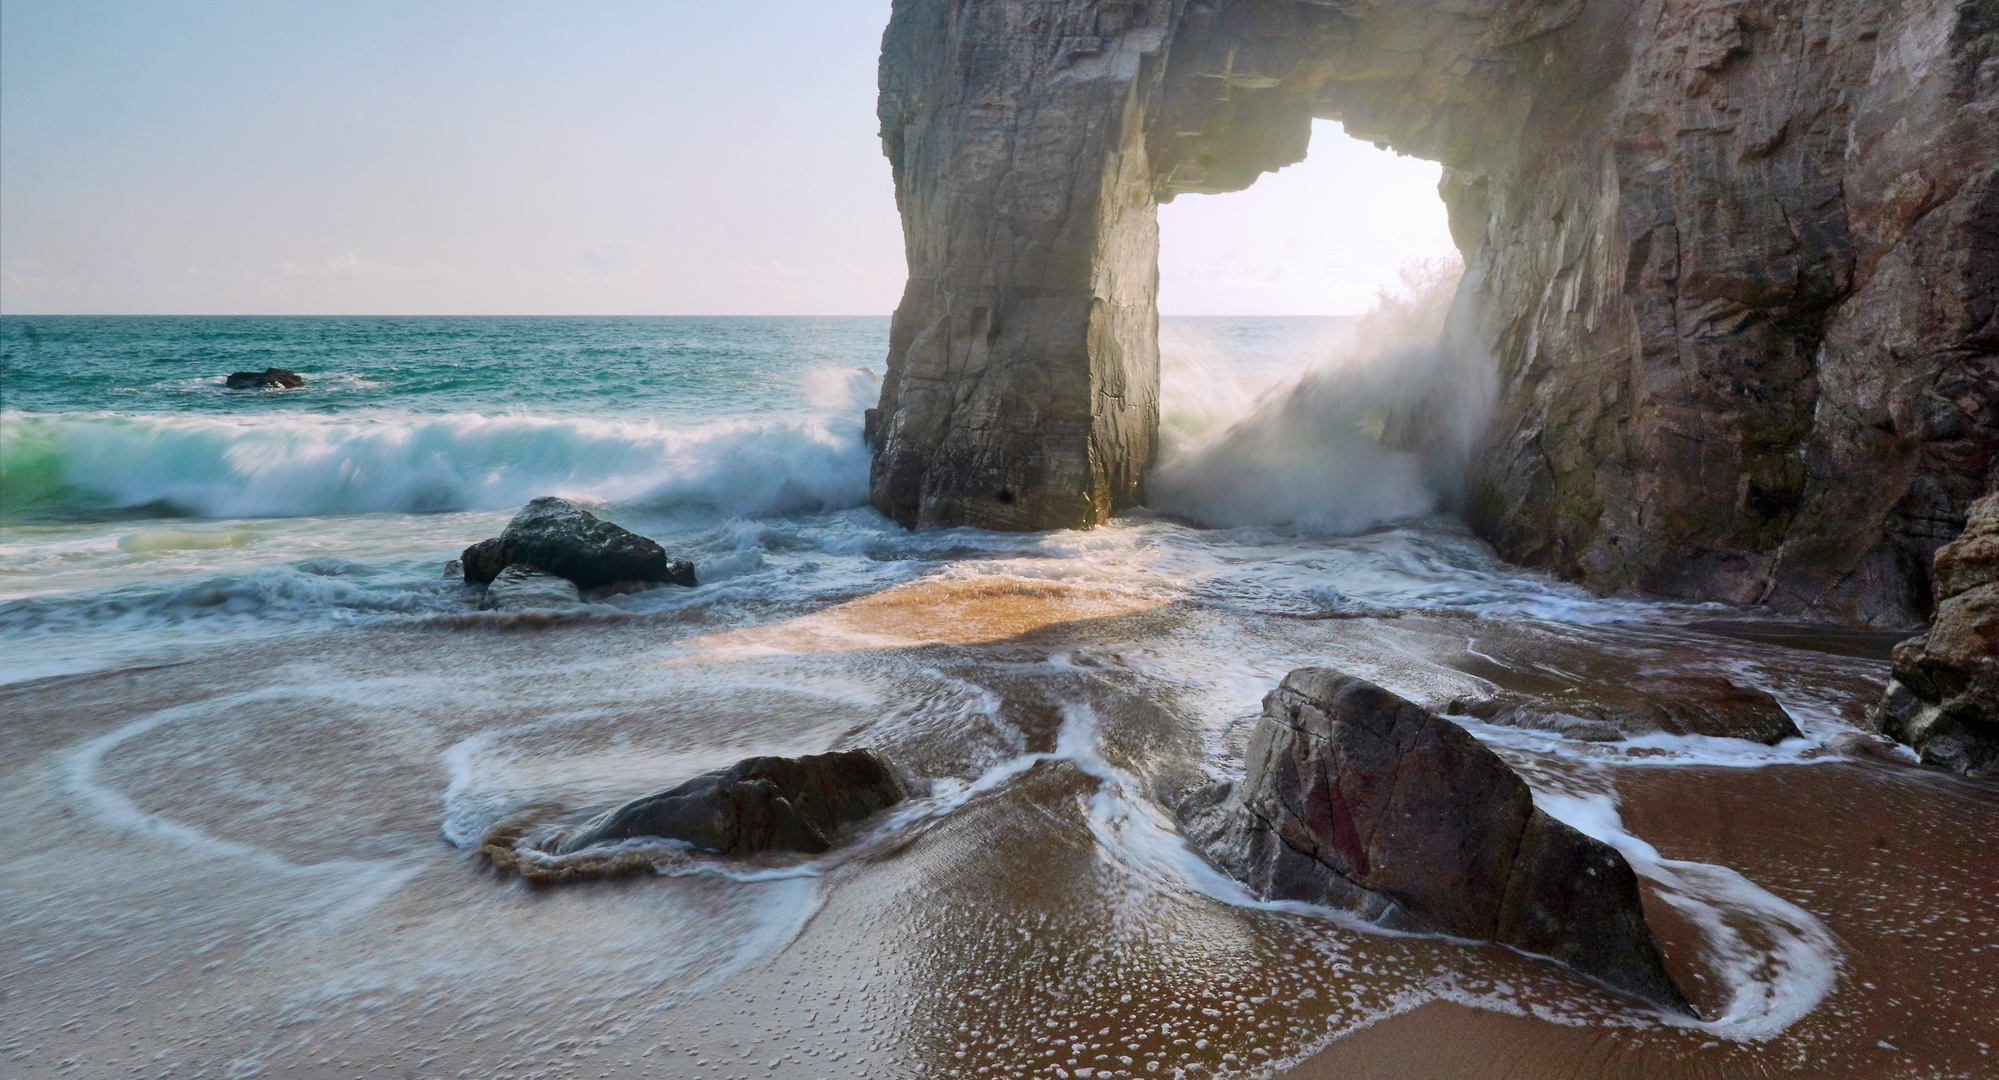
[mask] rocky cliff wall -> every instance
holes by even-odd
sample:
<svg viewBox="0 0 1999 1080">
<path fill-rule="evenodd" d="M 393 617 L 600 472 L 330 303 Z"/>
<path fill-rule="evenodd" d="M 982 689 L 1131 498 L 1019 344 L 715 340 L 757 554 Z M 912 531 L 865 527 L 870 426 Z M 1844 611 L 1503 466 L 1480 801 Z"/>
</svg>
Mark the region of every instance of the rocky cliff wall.
<svg viewBox="0 0 1999 1080">
<path fill-rule="evenodd" d="M 877 438 L 874 501 L 900 522 L 1024 528 L 1088 525 L 1139 499 L 1156 432 L 1155 200 L 1235 189 L 1304 155 L 1313 116 L 1343 121 L 1349 133 L 1445 164 L 1442 192 L 1466 264 L 1467 333 L 1498 367 L 1499 406 L 1467 483 L 1466 516 L 1507 556 L 1608 590 L 1633 589 L 1889 623 L 1916 621 L 1928 610 L 1930 557 L 1963 526 L 1965 507 L 1999 477 L 1999 0 L 898 0 L 883 46 L 882 120 L 908 240 L 911 280 L 895 322 Z"/>
<path fill-rule="evenodd" d="M 1137 502 L 1158 429 L 1157 232 L 1143 110 L 1155 98 L 1175 4 L 897 1 L 884 41 L 879 102 L 885 152 L 893 167 L 911 272 L 893 322 L 887 377 L 872 434 L 878 444 L 870 483 L 875 505 L 905 526 L 969 524 L 1006 530 L 1094 524 Z"/>
</svg>

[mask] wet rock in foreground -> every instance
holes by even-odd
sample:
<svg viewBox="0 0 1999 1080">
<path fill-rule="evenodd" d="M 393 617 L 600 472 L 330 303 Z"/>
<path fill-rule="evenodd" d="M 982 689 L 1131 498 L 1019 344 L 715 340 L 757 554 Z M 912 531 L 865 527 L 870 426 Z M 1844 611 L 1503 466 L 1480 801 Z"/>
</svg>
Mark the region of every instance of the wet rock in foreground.
<svg viewBox="0 0 1999 1080">
<path fill-rule="evenodd" d="M 1384 927 L 1493 941 L 1554 958 L 1587 976 L 1656 1005 L 1690 1015 L 1692 1008 L 1664 970 L 1659 949 L 1643 916 L 1637 878 L 1620 853 L 1535 809 L 1526 783 L 1462 728 L 1371 683 L 1322 667 L 1294 670 L 1269 696 L 1247 752 L 1247 775 L 1240 785 L 1210 787 L 1181 808 L 1182 828 L 1217 864 L 1265 898 L 1317 903 L 1344 909 Z"/>
<path fill-rule="evenodd" d="M 1669 678 L 1633 679 L 1619 685 L 1590 685 L 1563 692 L 1539 695 L 1504 693 L 1488 697 L 1466 696 L 1455 699 L 1445 708 L 1448 713 L 1475 717 L 1492 724 L 1550 731 L 1585 741 L 1614 741 L 1631 736 L 1657 733 L 1743 739 L 1769 746 L 1803 734 L 1773 695 L 1717 676 L 1688 675 Z"/>
<path fill-rule="evenodd" d="M 771 851 L 824 852 L 840 829 L 905 799 L 908 790 L 890 763 L 869 750 L 852 750 L 796 758 L 754 757 L 633 801 L 597 817 L 557 842 L 555 854 L 571 854 L 590 846 L 647 836 L 682 841 L 704 851 L 725 854 Z"/>
<path fill-rule="evenodd" d="M 500 536 L 468 546 L 460 557 L 466 582 L 482 584 L 492 582 L 505 568 L 521 562 L 572 582 L 582 591 L 635 582 L 694 586 L 696 582 L 691 562 L 670 558 L 656 542 L 633 533 L 553 496 L 534 499 L 519 511 Z"/>
<path fill-rule="evenodd" d="M 1873 719 L 1883 733 L 1914 748 L 1923 763 L 1975 777 L 1999 776 L 1999 572 L 1999 493 L 1973 503 L 1964 533 L 1937 552 L 1933 565 L 1935 612 L 1928 632 L 1897 644 L 1892 655 L 1892 675 Z"/>
<path fill-rule="evenodd" d="M 261 372 L 233 372 L 226 377 L 225 386 L 229 389 L 275 389 L 304 387 L 305 379 L 295 372 L 286 369 L 271 367 Z"/>
</svg>

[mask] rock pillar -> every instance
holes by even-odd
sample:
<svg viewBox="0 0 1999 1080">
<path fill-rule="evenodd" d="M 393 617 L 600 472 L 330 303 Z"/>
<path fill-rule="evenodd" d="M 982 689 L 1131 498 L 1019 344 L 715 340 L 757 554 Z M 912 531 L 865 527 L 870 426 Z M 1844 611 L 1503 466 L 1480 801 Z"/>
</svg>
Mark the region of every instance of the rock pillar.
<svg viewBox="0 0 1999 1080">
<path fill-rule="evenodd" d="M 880 106 L 884 149 L 893 166 L 909 266 L 909 282 L 892 324 L 890 354 L 873 435 L 872 500 L 881 511 L 907 527 L 970 525 L 1015 530 L 1092 526 L 1139 501 L 1158 430 L 1157 229 L 1143 118 L 1162 67 L 1162 48 L 1177 3 L 1002 0 L 897 0 L 883 46 Z"/>
</svg>

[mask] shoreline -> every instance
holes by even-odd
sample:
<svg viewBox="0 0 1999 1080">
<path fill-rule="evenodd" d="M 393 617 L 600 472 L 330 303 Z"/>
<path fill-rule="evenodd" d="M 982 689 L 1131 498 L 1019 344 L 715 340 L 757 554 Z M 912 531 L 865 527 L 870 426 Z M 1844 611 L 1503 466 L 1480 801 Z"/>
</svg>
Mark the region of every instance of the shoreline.
<svg viewBox="0 0 1999 1080">
<path fill-rule="evenodd" d="M 1663 1025 L 1548 963 L 1493 947 L 1359 931 L 1325 920 L 1222 901 L 1190 885 L 1191 862 L 1151 845 L 1143 814 L 1240 750 L 1233 702 L 1254 701 L 1262 675 L 1308 655 L 1438 698 L 1469 677 L 1453 668 L 1467 642 L 1507 663 L 1742 663 L 1746 649 L 1777 687 L 1818 688 L 1820 733 L 1876 683 L 1847 657 L 1666 630 L 1419 616 L 1308 621 L 1052 584 L 1021 590 L 931 578 L 781 621 L 694 638 L 679 620 L 598 620 L 474 635 L 440 625 L 356 628 L 286 639 L 277 667 L 242 667 L 226 655 L 0 686 L 8 724 L 5 812 L 28 834 L 56 838 L 6 855 L 8 921 L 38 928 L 1 1008 L 11 1029 L 44 1033 L 15 1044 L 25 1075 L 127 1070 L 162 1051 L 189 1076 L 253 1068 L 306 1077 L 378 1074 L 796 1076 L 951 1075 L 1256 1075 L 1340 1028 L 1355 1029 L 1287 1068 L 1294 1077 L 1754 1075 L 1811 1062 L 1820 1074 L 1861 1076 L 1962 1075 L 1990 1067 L 1979 1022 L 1999 1008 L 1999 916 L 1977 873 L 1998 859 L 1999 789 L 1829 749 L 1800 764 L 1650 765 L 1548 755 L 1531 740 L 1497 747 L 1538 784 L 1608 776 L 1626 828 L 1668 858 L 1724 866 L 1827 923 L 1841 949 L 1832 992 L 1796 1024 L 1760 1043 Z M 924 776 L 973 779 L 1025 754 L 1042 756 L 998 785 L 871 847 L 768 881 L 692 873 L 542 888 L 503 878 L 438 836 L 441 817 L 492 815 L 542 789 L 580 810 L 754 752 L 790 753 L 882 745 Z M 122 824 L 77 794 L 80 747 L 112 736 L 87 775 L 144 817 Z M 1659 924 L 1671 963 L 1702 951 L 1706 930 L 1667 918 Z M 1057 730 L 1080 707 L 1096 718 L 1088 747 L 1058 746 Z M 220 841 L 191 848 L 149 819 Z M 1882 834 L 1883 821 L 1923 823 L 1921 834 Z M 1906 1025 L 1921 1016 L 1938 1030 L 1912 1039 Z"/>
</svg>

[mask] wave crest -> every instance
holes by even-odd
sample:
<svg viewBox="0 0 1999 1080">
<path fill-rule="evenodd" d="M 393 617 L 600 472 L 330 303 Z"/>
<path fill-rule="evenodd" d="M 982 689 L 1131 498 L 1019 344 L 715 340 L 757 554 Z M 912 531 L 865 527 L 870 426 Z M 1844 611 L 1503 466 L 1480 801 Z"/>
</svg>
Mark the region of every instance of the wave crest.
<svg viewBox="0 0 1999 1080">
<path fill-rule="evenodd" d="M 857 426 L 810 421 L 728 421 L 679 431 L 648 423 L 468 414 L 332 418 L 303 415 L 247 418 L 9 413 L 0 436 L 0 506 L 12 517 L 80 517 L 145 508 L 187 516 L 229 518 L 503 509 L 543 494 L 600 502 L 704 505 L 727 514 L 752 515 L 839 509 L 866 503 L 868 458 Z"/>
</svg>

